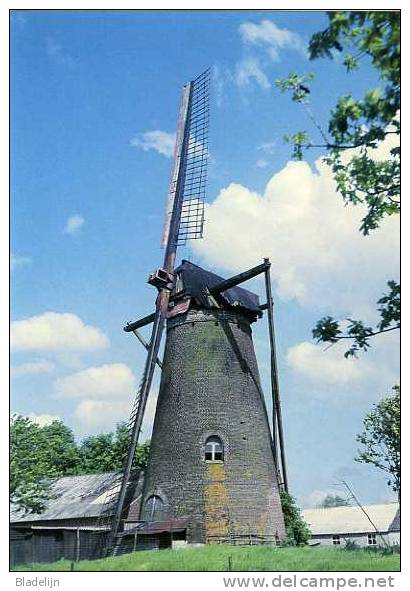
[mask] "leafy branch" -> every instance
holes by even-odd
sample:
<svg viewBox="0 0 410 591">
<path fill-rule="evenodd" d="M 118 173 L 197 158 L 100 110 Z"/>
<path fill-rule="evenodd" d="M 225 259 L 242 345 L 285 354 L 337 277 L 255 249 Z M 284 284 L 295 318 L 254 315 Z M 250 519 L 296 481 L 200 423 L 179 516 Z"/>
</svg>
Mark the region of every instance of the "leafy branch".
<svg viewBox="0 0 410 591">
<path fill-rule="evenodd" d="M 378 311 L 381 317 L 380 321 L 375 328 L 369 326 L 365 326 L 362 321 L 349 318 L 347 319 L 349 323 L 344 333 L 341 329 L 340 323 L 332 318 L 331 316 L 327 316 L 318 321 L 315 327 L 312 331 L 313 338 L 318 342 L 334 344 L 341 340 L 348 339 L 354 341 L 344 354 L 345 358 L 356 357 L 360 349 L 366 351 L 371 347 L 369 339 L 379 334 L 395 330 L 400 329 L 400 285 L 393 281 L 389 281 L 388 285 L 390 292 L 379 299 L 377 303 L 379 306 Z"/>
<path fill-rule="evenodd" d="M 360 230 L 364 235 L 378 227 L 383 217 L 398 213 L 400 209 L 400 149 L 397 145 L 390 148 L 384 160 L 375 157 L 374 151 L 388 135 L 399 136 L 400 130 L 398 115 L 400 108 L 400 13 L 392 11 L 337 11 L 328 13 L 329 25 L 326 30 L 313 34 L 309 46 L 310 60 L 325 56 L 333 60 L 334 52 L 350 51 L 345 55 L 343 63 L 348 72 L 359 69 L 359 61 L 366 56 L 378 72 L 382 87 L 368 90 L 362 99 L 356 99 L 350 94 L 341 96 L 330 114 L 327 132 L 323 129 L 310 107 L 311 83 L 315 77 L 313 73 L 301 75 L 293 73 L 284 79 L 276 80 L 276 86 L 283 92 L 291 92 L 292 100 L 301 105 L 324 141 L 313 141 L 305 130 L 284 136 L 285 141 L 293 145 L 293 159 L 302 160 L 305 151 L 315 147 L 326 151 L 325 162 L 331 167 L 338 190 L 346 203 L 367 205 L 367 212 L 361 223 Z M 347 157 L 343 155 L 348 150 L 355 150 Z"/>
</svg>

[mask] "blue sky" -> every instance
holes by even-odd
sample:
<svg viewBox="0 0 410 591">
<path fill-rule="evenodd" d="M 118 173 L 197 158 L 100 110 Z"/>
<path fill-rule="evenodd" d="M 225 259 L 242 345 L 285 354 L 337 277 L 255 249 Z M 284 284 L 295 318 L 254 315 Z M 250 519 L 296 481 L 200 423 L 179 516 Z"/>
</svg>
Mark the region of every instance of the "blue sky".
<svg viewBox="0 0 410 591">
<path fill-rule="evenodd" d="M 11 244 L 12 262 L 11 299 L 13 348 L 12 365 L 12 410 L 45 420 L 58 415 L 80 436 L 113 428 L 116 420 L 125 419 L 145 356 L 138 342 L 121 331 L 124 324 L 152 311 L 154 295 L 145 278 L 163 260 L 159 243 L 171 164 L 170 155 L 182 84 L 210 66 L 213 71 L 209 183 L 205 239 L 181 250 L 179 255 L 227 276 L 259 263 L 263 256 L 271 257 L 276 311 L 278 353 L 290 486 L 304 505 L 317 503 L 341 475 L 347 477 L 364 502 L 384 501 L 390 494 L 384 478 L 370 467 L 355 463 L 355 436 L 367 411 L 398 380 L 398 342 L 395 334 L 378 338 L 369 354 L 347 362 L 338 346 L 325 351 L 311 340 L 311 328 L 324 313 L 343 319 L 352 316 L 375 322 L 373 304 L 383 293 L 387 279 L 398 277 L 398 220 L 389 219 L 374 235 L 364 239 L 358 232 L 362 211 L 341 205 L 327 168 L 319 162 L 320 150 L 307 154 L 307 163 L 291 163 L 289 146 L 283 143 L 283 134 L 302 129 L 315 133 L 304 112 L 276 89 L 273 81 L 293 71 L 317 73 L 311 85 L 312 109 L 323 124 L 340 93 L 358 96 L 379 83 L 373 71 L 364 63 L 359 73 L 347 75 L 339 59 L 308 62 L 305 46 L 311 34 L 327 25 L 324 12 L 287 11 L 135 11 L 21 11 L 11 14 Z M 253 329 L 265 393 L 269 395 L 267 333 L 266 320 Z M 148 435 L 154 409 L 155 387 L 144 434 Z M 256 279 L 248 286 L 262 295 L 264 285 Z M 387 146 L 380 146 L 377 152 L 381 158 Z"/>
</svg>

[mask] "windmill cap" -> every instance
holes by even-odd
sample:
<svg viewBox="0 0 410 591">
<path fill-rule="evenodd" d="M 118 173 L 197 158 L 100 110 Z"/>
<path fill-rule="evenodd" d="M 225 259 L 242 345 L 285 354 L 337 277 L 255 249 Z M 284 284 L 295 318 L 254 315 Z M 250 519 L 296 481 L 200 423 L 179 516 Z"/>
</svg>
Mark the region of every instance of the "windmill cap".
<svg viewBox="0 0 410 591">
<path fill-rule="evenodd" d="M 210 305 L 209 290 L 225 280 L 224 278 L 201 267 L 187 260 L 183 259 L 180 266 L 175 269 L 175 272 L 182 281 L 182 287 L 184 294 L 196 299 L 198 304 L 206 308 L 215 307 Z M 250 313 L 255 316 L 261 316 L 259 296 L 249 290 L 236 286 L 218 294 L 223 304 L 230 308 L 238 308 L 245 312 Z"/>
</svg>

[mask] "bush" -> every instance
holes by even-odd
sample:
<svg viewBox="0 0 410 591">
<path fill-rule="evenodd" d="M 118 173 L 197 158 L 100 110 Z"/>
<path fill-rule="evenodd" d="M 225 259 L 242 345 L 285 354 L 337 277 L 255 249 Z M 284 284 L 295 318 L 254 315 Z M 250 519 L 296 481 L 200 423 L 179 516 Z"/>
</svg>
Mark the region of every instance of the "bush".
<svg viewBox="0 0 410 591">
<path fill-rule="evenodd" d="M 286 530 L 287 536 L 281 545 L 286 546 L 301 546 L 306 545 L 311 535 L 311 533 L 307 524 L 304 520 L 302 516 L 299 508 L 296 504 L 294 499 L 290 494 L 285 491 L 281 491 L 280 495 Z"/>
<path fill-rule="evenodd" d="M 346 543 L 344 549 L 350 551 L 358 550 L 359 548 L 358 544 L 355 541 L 348 539 L 347 538 Z"/>
</svg>

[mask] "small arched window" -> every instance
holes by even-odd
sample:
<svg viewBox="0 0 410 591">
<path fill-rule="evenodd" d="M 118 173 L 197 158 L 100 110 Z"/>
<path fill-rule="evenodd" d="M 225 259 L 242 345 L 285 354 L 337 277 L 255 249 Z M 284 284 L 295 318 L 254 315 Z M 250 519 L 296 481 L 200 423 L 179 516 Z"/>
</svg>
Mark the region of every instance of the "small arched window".
<svg viewBox="0 0 410 591">
<path fill-rule="evenodd" d="M 224 461 L 224 449 L 223 444 L 220 438 L 216 436 L 211 436 L 206 440 L 205 445 L 205 461 Z"/>
<path fill-rule="evenodd" d="M 161 497 L 157 495 L 153 495 L 148 497 L 145 503 L 145 507 L 147 516 L 149 521 L 156 521 L 161 520 L 164 516 L 165 510 L 164 503 Z"/>
</svg>

